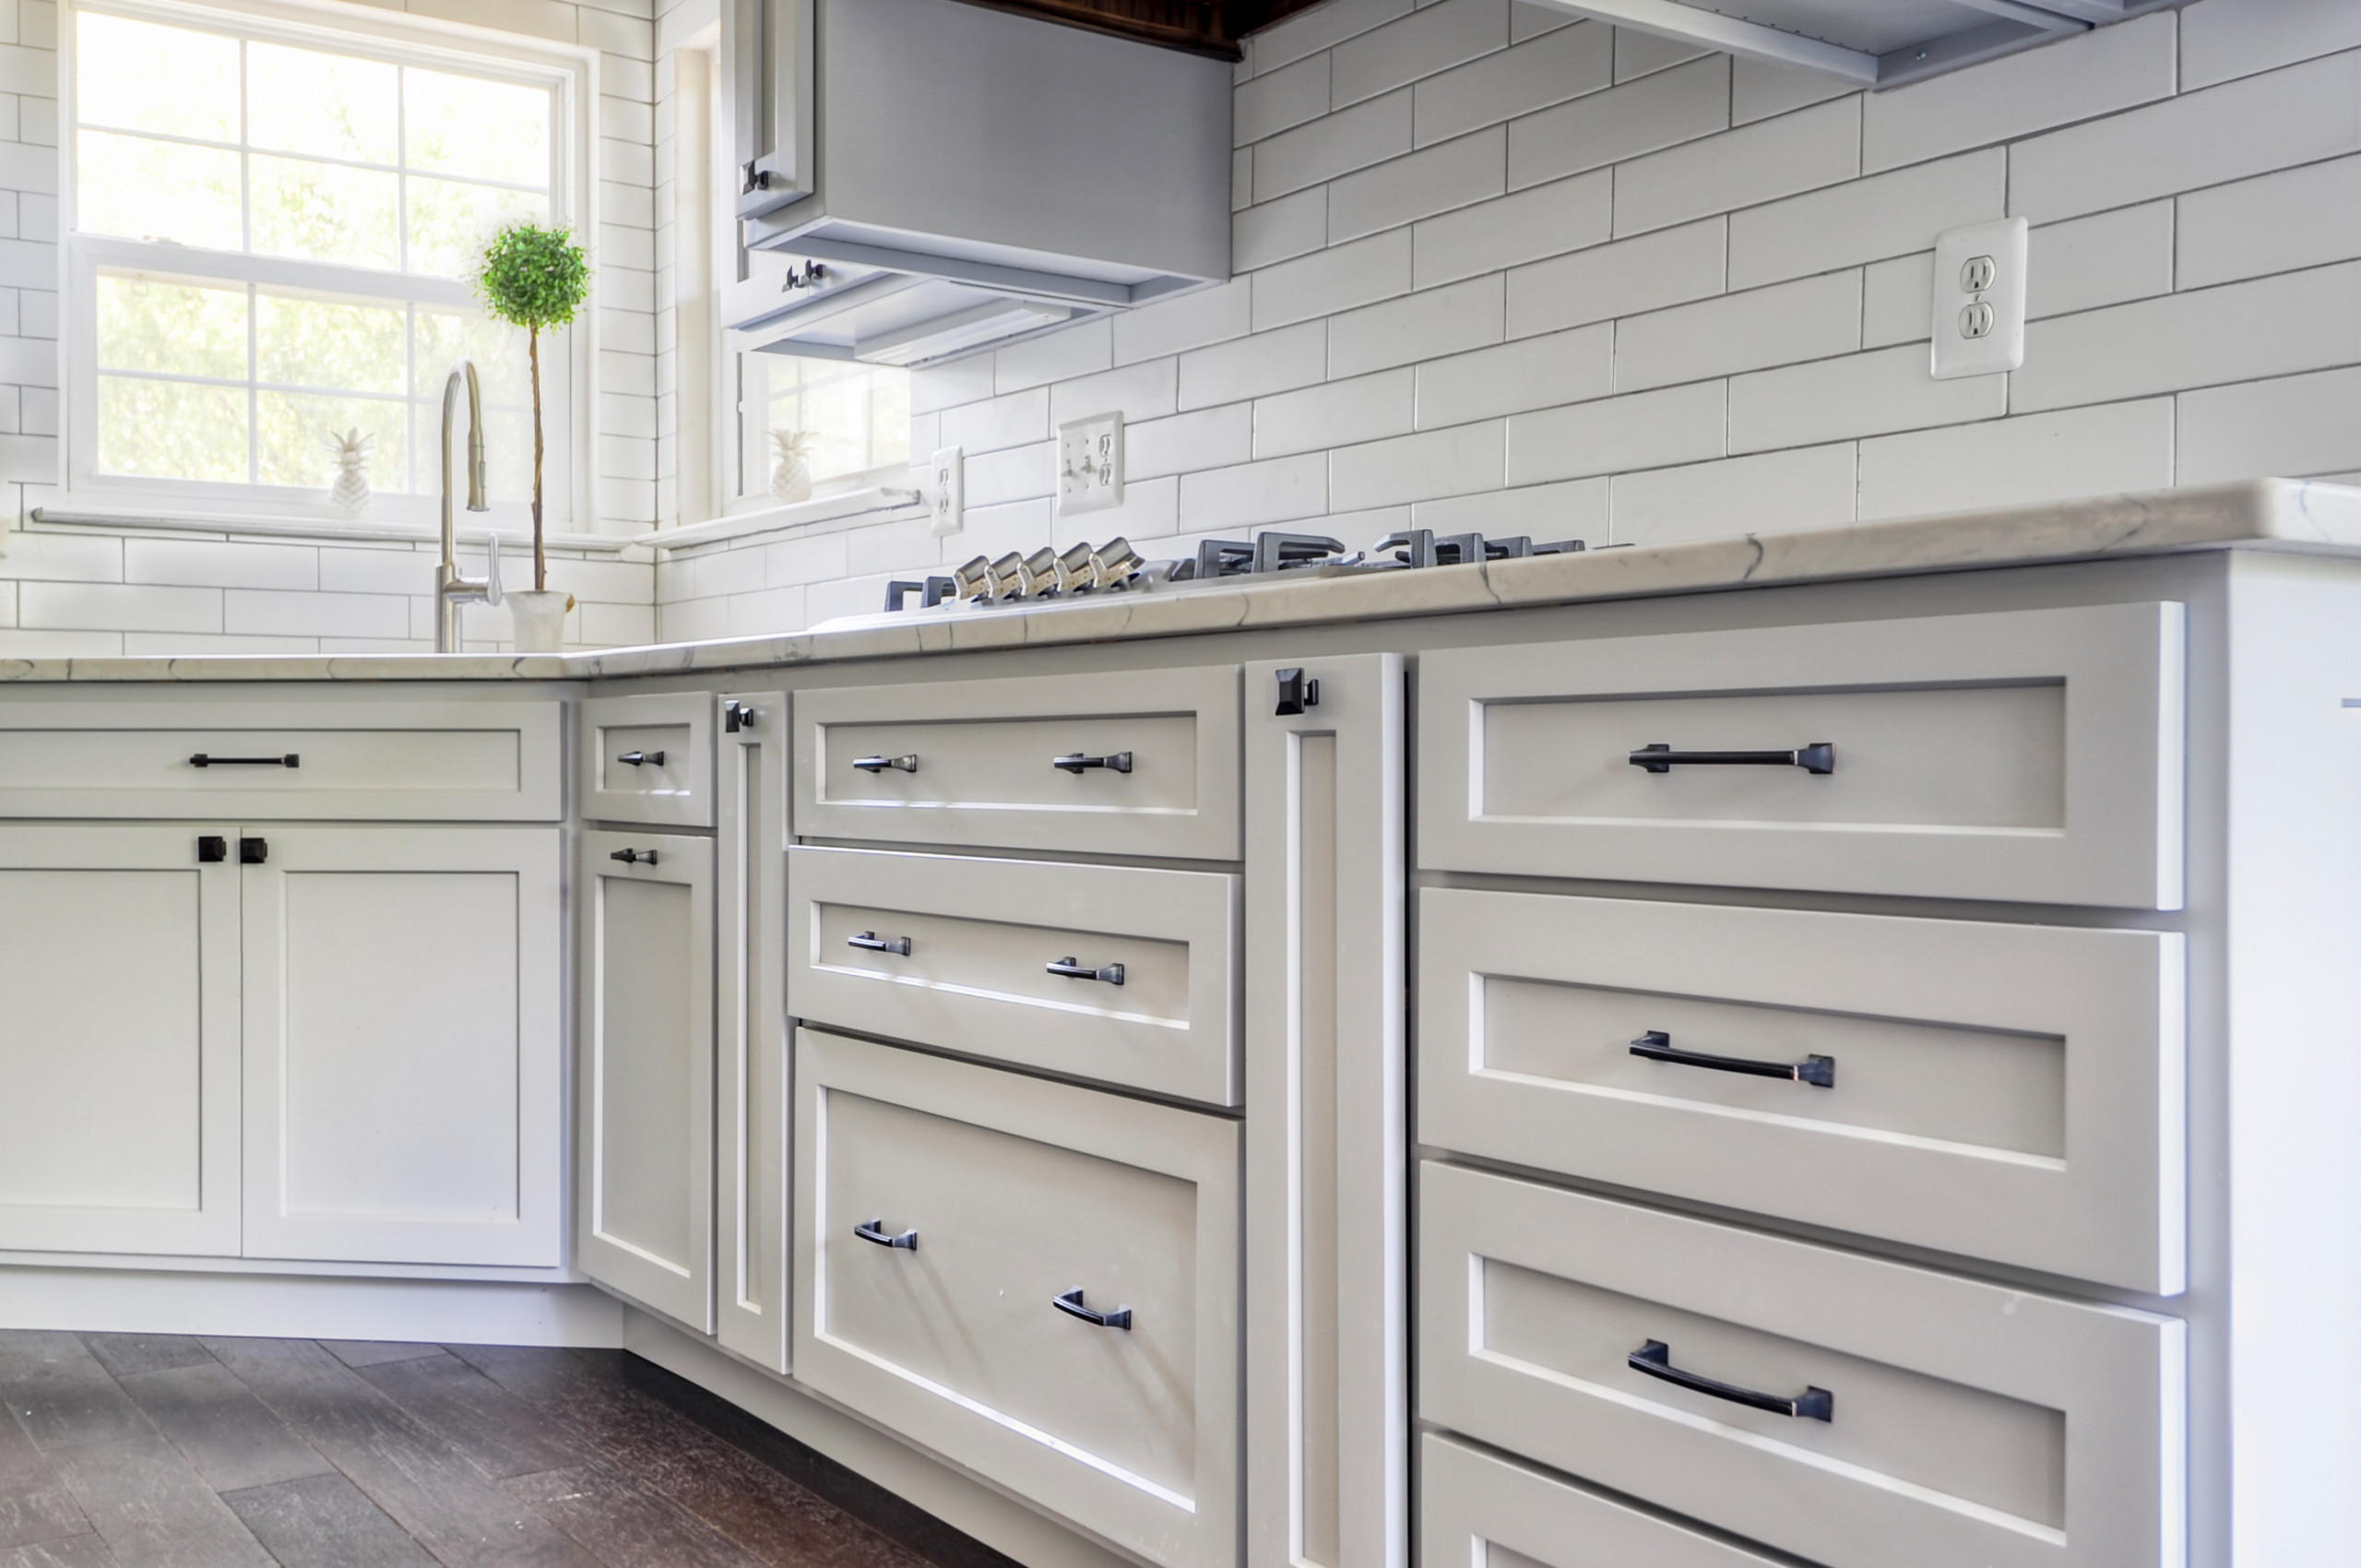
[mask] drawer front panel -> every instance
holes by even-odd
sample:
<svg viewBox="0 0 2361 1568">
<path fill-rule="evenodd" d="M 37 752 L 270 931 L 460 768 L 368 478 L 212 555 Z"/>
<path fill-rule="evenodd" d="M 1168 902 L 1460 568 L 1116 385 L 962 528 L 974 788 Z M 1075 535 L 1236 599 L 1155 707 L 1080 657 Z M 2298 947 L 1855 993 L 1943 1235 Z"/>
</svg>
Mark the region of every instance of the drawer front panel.
<svg viewBox="0 0 2361 1568">
<path fill-rule="evenodd" d="M 2150 908 L 2178 908 L 2181 900 L 2183 608 L 2153 603 L 1440 651 L 1422 659 L 1421 862 L 1435 869 Z"/>
<path fill-rule="evenodd" d="M 1928 1568 L 2169 1568 L 2182 1562 L 2183 1326 L 2176 1320 L 2014 1290 L 1464 1169 L 1430 1163 L 1421 1169 L 1421 1414 L 1437 1422 L 1636 1498 L 1833 1568 L 1884 1568 L 1899 1540 Z"/>
<path fill-rule="evenodd" d="M 1550 1475 L 1431 1432 L 1420 1443 L 1423 1562 L 1432 1568 L 1779 1568 L 1778 1561 L 1674 1523 Z"/>
<path fill-rule="evenodd" d="M 2184 1289 L 2186 1266 L 2184 939 L 2177 932 L 2071 929 L 1429 888 L 1421 896 L 1421 1137 L 1444 1148 L 2157 1293 Z"/>
<path fill-rule="evenodd" d="M 701 691 L 596 698 L 585 702 L 581 743 L 582 814 L 589 820 L 709 827 L 713 823 L 712 695 Z"/>
<path fill-rule="evenodd" d="M 550 702 L 334 704 L 301 702 L 64 705 L 25 705 L 0 717 L 0 816 L 184 817 L 225 814 L 293 820 L 330 817 L 383 820 L 553 820 L 561 814 L 558 765 L 560 707 Z"/>
<path fill-rule="evenodd" d="M 1232 1562 L 1237 1524 L 1237 1132 L 1227 1121 L 807 1030 L 798 1035 L 796 1366 L 812 1386 L 1155 1562 L 1204 1564 Z M 1092 1324 L 1077 1312 L 1117 1314 L 1118 1323 Z"/>
<path fill-rule="evenodd" d="M 800 1018 L 1227 1106 L 1239 1099 L 1235 982 L 1240 879 L 1227 874 L 801 847 L 789 850 L 791 1004 Z"/>
<path fill-rule="evenodd" d="M 796 760 L 795 830 L 800 836 L 1224 860 L 1239 858 L 1240 748 L 1238 673 L 1234 666 L 807 691 L 794 696 L 796 720 L 804 742 Z"/>
</svg>

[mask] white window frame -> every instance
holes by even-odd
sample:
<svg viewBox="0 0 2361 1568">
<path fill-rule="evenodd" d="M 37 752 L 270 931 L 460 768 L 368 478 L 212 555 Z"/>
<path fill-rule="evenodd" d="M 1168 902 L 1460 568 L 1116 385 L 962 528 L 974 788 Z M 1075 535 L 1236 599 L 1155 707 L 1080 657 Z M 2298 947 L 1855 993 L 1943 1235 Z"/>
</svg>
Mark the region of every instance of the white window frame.
<svg viewBox="0 0 2361 1568">
<path fill-rule="evenodd" d="M 571 227 L 592 258 L 592 297 L 564 338 L 568 396 L 559 416 L 568 444 L 544 518 L 551 531 L 596 532 L 599 494 L 595 470 L 599 305 L 596 51 L 334 0 L 101 0 L 86 5 L 65 0 L 59 17 L 61 475 L 68 505 L 127 511 L 341 522 L 320 490 L 98 473 L 95 278 L 101 266 L 220 281 L 326 290 L 442 307 L 481 308 L 469 281 L 78 233 L 75 224 L 77 133 L 77 18 L 85 10 L 464 74 L 504 77 L 552 89 L 556 105 L 550 220 Z M 365 523 L 432 523 L 437 515 L 438 495 L 386 491 L 374 495 Z M 485 522 L 529 528 L 528 505 L 498 501 Z M 439 437 L 431 425 L 417 434 L 430 472 Z M 529 470 L 531 453 L 492 455 Z M 421 377 L 421 391 L 440 386 L 440 374 Z M 546 395 L 551 344 L 542 344 Z"/>
</svg>

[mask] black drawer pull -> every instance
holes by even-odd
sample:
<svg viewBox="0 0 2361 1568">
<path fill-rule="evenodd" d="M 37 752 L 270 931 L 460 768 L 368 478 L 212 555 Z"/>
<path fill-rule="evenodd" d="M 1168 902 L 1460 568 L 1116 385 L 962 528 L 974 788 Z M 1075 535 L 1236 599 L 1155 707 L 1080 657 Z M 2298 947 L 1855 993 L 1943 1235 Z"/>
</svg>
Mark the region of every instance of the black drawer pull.
<svg viewBox="0 0 2361 1568">
<path fill-rule="evenodd" d="M 636 767 L 648 765 L 660 766 L 664 765 L 666 753 L 660 750 L 652 752 L 635 751 L 620 754 L 617 760 L 623 764 Z"/>
<path fill-rule="evenodd" d="M 1750 1060 L 1684 1051 L 1674 1048 L 1667 1031 L 1651 1030 L 1630 1042 L 1630 1053 L 1654 1061 L 1742 1075 L 1775 1078 L 1827 1088 L 1833 1087 L 1834 1062 L 1832 1056 L 1814 1054 L 1798 1063 Z"/>
<path fill-rule="evenodd" d="M 1671 1367 L 1667 1344 L 1653 1338 L 1627 1356 L 1627 1364 L 1634 1371 L 1713 1397 L 1792 1418 L 1831 1421 L 1833 1418 L 1833 1393 L 1820 1387 L 1808 1387 L 1803 1394 L 1792 1397 L 1767 1394 L 1716 1381 Z"/>
<path fill-rule="evenodd" d="M 625 864 L 644 864 L 653 868 L 658 861 L 658 852 L 655 850 L 641 851 L 629 848 L 611 852 L 610 859 Z"/>
<path fill-rule="evenodd" d="M 853 948 L 891 953 L 906 957 L 911 956 L 912 943 L 908 936 L 880 939 L 873 931 L 864 931 L 847 939 L 847 945 Z"/>
<path fill-rule="evenodd" d="M 1789 751 L 1674 751 L 1667 743 L 1652 743 L 1629 754 L 1627 761 L 1653 774 L 1664 774 L 1675 766 L 1771 766 L 1800 767 L 1814 775 L 1833 774 L 1834 763 L 1833 743 L 1822 742 Z"/>
<path fill-rule="evenodd" d="M 201 836 L 196 840 L 198 862 L 207 864 L 226 863 L 229 856 L 229 847 L 227 837 L 219 836 Z"/>
<path fill-rule="evenodd" d="M 261 756 L 220 756 L 198 752 L 188 758 L 188 765 L 202 769 L 219 766 L 251 766 L 281 767 L 292 770 L 301 766 L 299 754 Z"/>
<path fill-rule="evenodd" d="M 869 1242 L 890 1248 L 916 1251 L 918 1245 L 919 1236 L 915 1229 L 906 1229 L 898 1234 L 889 1235 L 884 1230 L 882 1218 L 856 1224 L 853 1233 L 856 1237 Z"/>
<path fill-rule="evenodd" d="M 1110 1312 L 1102 1313 L 1084 1306 L 1085 1289 L 1078 1287 L 1052 1298 L 1052 1304 L 1059 1310 L 1097 1326 L 1131 1330 L 1133 1324 L 1133 1313 L 1129 1307 L 1120 1307 Z"/>
<path fill-rule="evenodd" d="M 877 755 L 854 758 L 851 766 L 858 769 L 873 775 L 889 768 L 913 774 L 919 770 L 919 757 L 914 754 L 893 757 Z"/>
<path fill-rule="evenodd" d="M 1127 751 L 1102 756 L 1091 756 L 1077 753 L 1054 757 L 1051 764 L 1056 768 L 1078 775 L 1088 769 L 1102 768 L 1127 775 L 1133 771 L 1133 754 Z"/>
<path fill-rule="evenodd" d="M 241 837 L 238 841 L 238 860 L 241 864 L 256 865 L 267 863 L 268 857 L 268 847 L 267 839 L 255 837 Z"/>
<path fill-rule="evenodd" d="M 1120 987 L 1125 983 L 1125 968 L 1121 962 L 1096 968 L 1078 962 L 1075 957 L 1070 956 L 1050 962 L 1046 967 L 1046 972 L 1057 976 L 1104 982 Z"/>
<path fill-rule="evenodd" d="M 723 707 L 724 727 L 727 733 L 734 733 L 757 728 L 757 710 L 750 704 L 732 699 L 725 701 Z"/>
</svg>

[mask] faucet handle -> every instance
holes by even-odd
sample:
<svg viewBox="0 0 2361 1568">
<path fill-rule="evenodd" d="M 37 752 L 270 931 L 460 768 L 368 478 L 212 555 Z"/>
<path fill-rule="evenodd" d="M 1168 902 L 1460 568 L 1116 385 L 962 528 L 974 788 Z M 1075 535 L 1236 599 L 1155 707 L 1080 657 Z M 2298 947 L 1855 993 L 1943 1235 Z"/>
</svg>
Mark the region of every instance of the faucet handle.
<svg viewBox="0 0 2361 1568">
<path fill-rule="evenodd" d="M 504 601 L 500 567 L 500 552 L 499 538 L 496 530 L 488 529 L 488 564 L 484 588 L 484 602 L 490 606 L 498 606 Z"/>
</svg>

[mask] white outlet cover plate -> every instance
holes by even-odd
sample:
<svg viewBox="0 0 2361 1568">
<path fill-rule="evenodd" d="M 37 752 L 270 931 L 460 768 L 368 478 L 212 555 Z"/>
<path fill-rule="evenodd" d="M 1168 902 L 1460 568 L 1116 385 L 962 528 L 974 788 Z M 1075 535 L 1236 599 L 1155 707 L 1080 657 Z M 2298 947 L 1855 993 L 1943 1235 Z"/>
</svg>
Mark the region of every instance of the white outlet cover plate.
<svg viewBox="0 0 2361 1568">
<path fill-rule="evenodd" d="M 1067 422 L 1059 426 L 1057 497 L 1061 517 L 1113 508 L 1122 504 L 1123 446 L 1122 415 L 1118 411 Z"/>
<path fill-rule="evenodd" d="M 956 446 L 936 450 L 929 466 L 927 486 L 931 506 L 931 529 L 935 536 L 945 536 L 964 530 L 964 449 Z"/>
<path fill-rule="evenodd" d="M 2027 220 L 2016 217 L 1948 231 L 1937 236 L 1933 282 L 1931 376 L 1940 381 L 2016 370 L 2023 362 L 2026 290 Z"/>
</svg>

